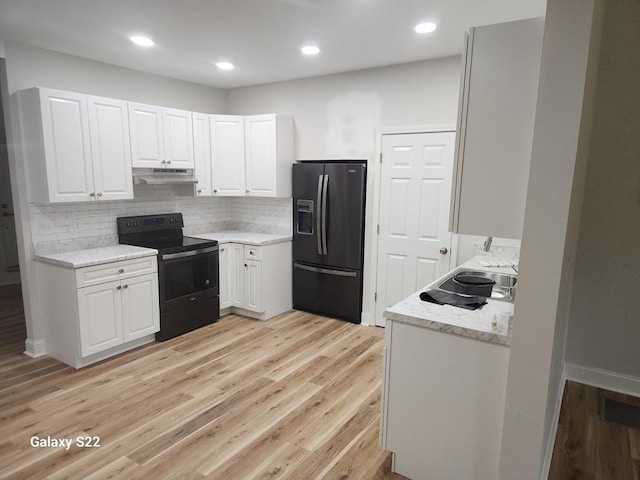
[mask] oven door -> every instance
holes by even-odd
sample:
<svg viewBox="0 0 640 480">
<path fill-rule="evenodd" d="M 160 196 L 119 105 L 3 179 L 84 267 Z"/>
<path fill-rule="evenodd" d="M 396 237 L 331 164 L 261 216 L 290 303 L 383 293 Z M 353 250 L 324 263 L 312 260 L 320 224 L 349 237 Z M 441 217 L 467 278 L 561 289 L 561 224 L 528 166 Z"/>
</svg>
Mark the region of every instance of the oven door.
<svg viewBox="0 0 640 480">
<path fill-rule="evenodd" d="M 160 301 L 161 311 L 173 310 L 201 300 L 215 297 L 219 295 L 219 268 L 218 245 L 197 250 L 175 253 L 163 254 L 159 256 L 159 269 Z"/>
</svg>

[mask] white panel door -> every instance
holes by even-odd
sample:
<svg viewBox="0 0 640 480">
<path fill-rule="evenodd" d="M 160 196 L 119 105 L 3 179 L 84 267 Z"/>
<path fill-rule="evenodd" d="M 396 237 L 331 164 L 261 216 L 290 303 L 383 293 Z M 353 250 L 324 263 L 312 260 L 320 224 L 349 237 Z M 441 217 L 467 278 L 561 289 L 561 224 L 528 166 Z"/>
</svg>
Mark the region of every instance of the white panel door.
<svg viewBox="0 0 640 480">
<path fill-rule="evenodd" d="M 451 266 L 451 234 L 448 230 L 455 132 L 383 135 L 382 154 L 377 281 L 376 325 L 384 325 L 382 314 L 384 310 L 448 272 Z"/>
<path fill-rule="evenodd" d="M 94 187 L 87 107 L 87 97 L 83 95 L 46 89 L 39 89 L 42 118 L 43 134 L 49 196 L 49 201 L 53 203 L 64 202 L 76 202 L 93 200 Z"/>
<path fill-rule="evenodd" d="M 88 110 L 94 178 L 96 196 L 97 200 L 110 200 L 129 199 L 133 198 L 132 168 L 127 103 L 123 101 L 107 98 L 88 96 Z"/>
<path fill-rule="evenodd" d="M 276 197 L 276 174 L 277 170 L 276 159 L 276 116 L 272 115 L 257 115 L 245 117 L 245 145 L 246 179 L 247 196 Z"/>
<path fill-rule="evenodd" d="M 123 331 L 124 343 L 159 331 L 159 301 L 158 278 L 156 273 L 129 278 L 121 281 L 122 289 L 122 311 Z"/>
<path fill-rule="evenodd" d="M 163 142 L 162 113 L 162 109 L 157 106 L 128 103 L 131 144 L 132 166 L 138 168 L 162 168 L 165 166 Z"/>
<path fill-rule="evenodd" d="M 211 168 L 212 164 L 211 151 L 210 116 L 205 114 L 193 113 L 193 132 L 194 154 L 194 172 L 198 182 L 195 186 L 195 190 L 196 196 L 209 196 L 212 194 L 211 183 Z"/>
<path fill-rule="evenodd" d="M 123 343 L 121 281 L 115 281 L 93 286 L 77 289 L 79 313 L 80 346 L 81 354 L 85 357 L 116 346 Z"/>
<path fill-rule="evenodd" d="M 194 169 L 194 163 L 192 117 L 191 112 L 182 110 L 162 108 L 162 118 L 164 137 L 164 150 L 166 163 L 166 167 L 170 168 L 187 169 Z"/>
<path fill-rule="evenodd" d="M 213 194 L 220 196 L 245 196 L 245 156 L 244 133 L 244 117 L 232 115 L 211 115 L 212 182 Z"/>
<path fill-rule="evenodd" d="M 245 309 L 256 312 L 262 312 L 262 262 L 254 260 L 245 260 Z"/>
</svg>

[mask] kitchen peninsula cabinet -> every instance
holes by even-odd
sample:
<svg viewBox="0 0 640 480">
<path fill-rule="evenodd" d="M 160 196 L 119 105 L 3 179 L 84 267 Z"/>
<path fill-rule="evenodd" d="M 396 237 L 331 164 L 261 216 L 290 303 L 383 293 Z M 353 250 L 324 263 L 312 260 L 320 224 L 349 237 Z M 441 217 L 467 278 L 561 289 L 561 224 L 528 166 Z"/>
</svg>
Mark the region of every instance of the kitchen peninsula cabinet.
<svg viewBox="0 0 640 480">
<path fill-rule="evenodd" d="M 124 245 L 36 257 L 42 304 L 46 309 L 45 346 L 47 354 L 75 368 L 79 368 L 155 340 L 155 334 L 159 329 L 159 298 L 157 264 L 157 251 Z"/>
<path fill-rule="evenodd" d="M 86 202 L 129 199 L 133 198 L 132 170 L 127 103 L 120 100 L 43 88 L 35 88 L 18 92 L 25 160 L 29 176 L 29 200 L 36 203 Z"/>
<path fill-rule="evenodd" d="M 521 238 L 529 172 L 540 68 L 544 18 L 535 18 L 526 20 L 473 28 L 466 34 L 460 94 L 452 198 L 450 214 L 450 229 L 453 233 L 513 238 Z"/>
</svg>

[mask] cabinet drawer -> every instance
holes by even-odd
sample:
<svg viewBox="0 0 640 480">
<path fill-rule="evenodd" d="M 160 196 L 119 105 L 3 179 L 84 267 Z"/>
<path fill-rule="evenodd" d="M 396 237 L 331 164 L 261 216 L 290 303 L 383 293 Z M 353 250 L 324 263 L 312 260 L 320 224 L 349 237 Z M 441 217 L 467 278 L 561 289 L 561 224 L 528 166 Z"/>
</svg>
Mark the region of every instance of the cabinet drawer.
<svg viewBox="0 0 640 480">
<path fill-rule="evenodd" d="M 157 272 L 157 258 L 156 255 L 123 261 L 80 268 L 76 270 L 76 287 L 80 288 L 139 275 L 144 274 Z"/>
<path fill-rule="evenodd" d="M 262 247 L 259 247 L 245 246 L 245 259 L 248 260 L 261 260 L 262 258 Z"/>
</svg>

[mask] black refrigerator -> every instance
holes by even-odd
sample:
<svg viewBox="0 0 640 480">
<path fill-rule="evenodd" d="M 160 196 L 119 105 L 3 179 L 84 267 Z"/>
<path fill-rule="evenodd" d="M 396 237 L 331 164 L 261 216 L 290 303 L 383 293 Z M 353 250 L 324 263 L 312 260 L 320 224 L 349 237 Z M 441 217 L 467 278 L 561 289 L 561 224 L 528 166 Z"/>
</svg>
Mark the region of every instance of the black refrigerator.
<svg viewBox="0 0 640 480">
<path fill-rule="evenodd" d="M 293 309 L 318 313 L 356 323 L 361 323 L 362 297 L 362 271 L 364 248 L 364 229 L 366 174 L 366 161 L 297 162 L 293 166 Z"/>
</svg>

